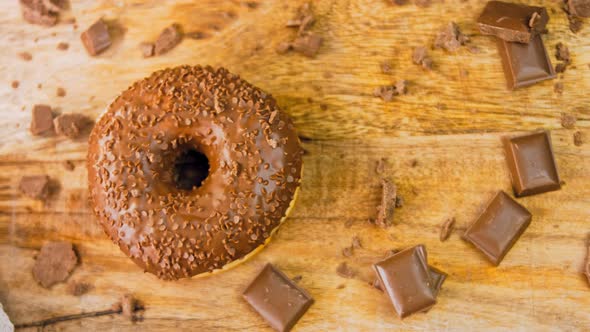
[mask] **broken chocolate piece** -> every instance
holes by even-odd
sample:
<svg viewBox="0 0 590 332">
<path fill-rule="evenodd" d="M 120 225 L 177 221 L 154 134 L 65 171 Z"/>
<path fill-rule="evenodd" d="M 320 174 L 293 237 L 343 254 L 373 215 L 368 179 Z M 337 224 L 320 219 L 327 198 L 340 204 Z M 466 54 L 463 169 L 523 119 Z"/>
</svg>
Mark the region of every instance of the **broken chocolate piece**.
<svg viewBox="0 0 590 332">
<path fill-rule="evenodd" d="M 414 64 L 421 65 L 424 69 L 431 70 L 433 64 L 432 59 L 428 56 L 426 47 L 421 46 L 415 48 L 412 55 L 412 60 Z"/>
<path fill-rule="evenodd" d="M 439 241 L 443 242 L 447 240 L 451 234 L 453 230 L 455 222 L 455 218 L 450 218 L 445 221 L 446 222 L 442 225 L 439 237 Z"/>
<path fill-rule="evenodd" d="M 62 135 L 73 139 L 78 137 L 83 129 L 91 122 L 86 116 L 79 114 L 73 113 L 71 114 L 62 114 L 55 118 L 53 121 L 55 127 L 55 131 L 57 135 Z"/>
<path fill-rule="evenodd" d="M 531 222 L 532 216 L 530 212 L 504 192 L 500 190 L 486 208 L 473 224 L 469 226 L 462 238 L 471 243 L 484 254 L 489 261 L 498 266 L 508 252 L 526 229 Z"/>
<path fill-rule="evenodd" d="M 561 189 L 560 181 L 555 160 L 553 153 L 550 135 L 548 131 L 542 131 L 530 134 L 504 139 L 504 145 L 508 167 L 510 171 L 515 196 L 520 197 L 538 194 Z"/>
<path fill-rule="evenodd" d="M 578 17 L 590 17 L 590 0 L 568 0 L 567 3 L 569 9 L 569 13 Z"/>
<path fill-rule="evenodd" d="M 345 263 L 347 262 L 343 262 L 339 264 L 336 270 L 337 274 L 342 277 L 345 278 L 354 278 L 356 275 L 356 271 L 355 271 L 350 267 Z"/>
<path fill-rule="evenodd" d="M 20 3 L 22 15 L 25 20 L 30 23 L 35 24 L 46 26 L 53 26 L 57 23 L 58 19 L 58 15 L 57 11 L 52 10 L 46 6 L 45 1 L 47 0 L 19 0 Z"/>
<path fill-rule="evenodd" d="M 441 28 L 441 29 L 437 35 L 434 44 L 435 48 L 442 48 L 450 52 L 454 52 L 460 47 L 466 44 L 469 40 L 467 36 L 463 35 L 456 23 L 450 22 Z"/>
<path fill-rule="evenodd" d="M 543 42 L 541 36 L 537 35 L 527 44 L 507 42 L 499 39 L 497 43 L 499 53 L 501 57 L 507 83 L 509 89 L 513 89 L 528 86 L 544 80 L 552 79 L 556 77 L 555 71 L 551 63 Z"/>
<path fill-rule="evenodd" d="M 47 105 L 39 104 L 33 106 L 32 113 L 30 128 L 30 132 L 34 135 L 39 135 L 53 129 L 53 116 L 51 107 Z"/>
<path fill-rule="evenodd" d="M 107 24 L 100 18 L 85 31 L 81 35 L 81 39 L 87 51 L 91 56 L 95 56 L 101 53 L 107 49 L 111 44 L 111 37 L 108 28 Z"/>
<path fill-rule="evenodd" d="M 399 252 L 382 261 L 377 263 L 373 266 L 377 274 L 381 286 L 385 291 L 389 297 L 399 317 L 403 318 L 417 312 L 422 312 L 431 308 L 436 302 L 436 294 L 432 287 L 434 284 L 428 267 L 426 251 L 423 245 L 419 245 Z"/>
<path fill-rule="evenodd" d="M 170 51 L 182 41 L 182 33 L 180 25 L 176 24 L 172 24 L 171 26 L 165 28 L 161 33 L 157 39 L 154 45 L 154 55 L 160 55 L 166 53 Z"/>
<path fill-rule="evenodd" d="M 296 38 L 291 44 L 292 49 L 297 52 L 301 53 L 308 57 L 314 57 L 317 53 L 323 42 L 323 38 L 316 34 L 310 33 L 306 33 Z"/>
<path fill-rule="evenodd" d="M 30 198 L 40 200 L 45 200 L 48 196 L 50 192 L 49 187 L 50 182 L 48 175 L 35 175 L 31 176 L 26 176 L 22 177 L 19 185 L 19 189 L 21 193 Z"/>
<path fill-rule="evenodd" d="M 529 43 L 534 36 L 545 31 L 547 23 L 549 19 L 548 13 L 544 7 L 536 7 L 512 3 L 497 1 L 489 1 L 477 21 L 481 34 L 492 35 L 509 42 Z"/>
<path fill-rule="evenodd" d="M 579 146 L 583 145 L 583 137 L 582 132 L 578 131 L 576 131 L 573 135 L 573 141 L 575 146 Z"/>
<path fill-rule="evenodd" d="M 563 61 L 567 64 L 571 63 L 571 58 L 570 54 L 569 49 L 566 45 L 561 42 L 560 42 L 556 44 L 556 50 L 555 55 L 557 60 Z"/>
<path fill-rule="evenodd" d="M 561 116 L 561 124 L 563 128 L 569 129 L 573 129 L 575 126 L 577 119 L 575 115 L 564 113 L 562 113 Z"/>
<path fill-rule="evenodd" d="M 267 321 L 271 327 L 278 331 L 290 331 L 297 322 L 305 313 L 314 302 L 313 298 L 303 289 L 293 282 L 283 273 L 271 264 L 267 264 L 261 272 L 248 287 L 243 294 L 244 299 Z"/>
<path fill-rule="evenodd" d="M 71 243 L 63 242 L 48 242 L 43 245 L 36 259 L 33 269 L 33 275 L 36 281 L 40 283 L 43 287 L 48 288 L 57 283 L 66 280 L 76 265 L 78 260 L 78 259 Z"/>
<path fill-rule="evenodd" d="M 382 189 L 381 202 L 378 208 L 378 214 L 376 219 L 375 224 L 383 228 L 390 227 L 393 223 L 393 218 L 396 201 L 397 191 L 395 184 L 391 181 L 387 179 L 383 178 L 381 181 Z"/>
<path fill-rule="evenodd" d="M 356 234 L 352 239 L 352 248 L 357 249 L 363 248 L 362 247 L 362 243 L 360 239 Z"/>
<path fill-rule="evenodd" d="M 154 55 L 155 47 L 154 43 L 148 42 L 141 42 L 139 46 L 140 50 L 142 53 L 142 55 L 144 58 L 151 57 Z"/>
</svg>

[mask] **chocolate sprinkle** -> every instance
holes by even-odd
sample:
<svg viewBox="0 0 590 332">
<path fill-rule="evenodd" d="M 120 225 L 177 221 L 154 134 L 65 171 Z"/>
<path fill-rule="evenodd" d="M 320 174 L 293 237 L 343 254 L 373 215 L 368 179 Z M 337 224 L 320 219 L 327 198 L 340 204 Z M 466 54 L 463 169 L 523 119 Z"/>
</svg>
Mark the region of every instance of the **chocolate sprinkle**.
<svg viewBox="0 0 590 332">
<path fill-rule="evenodd" d="M 396 204 L 397 187 L 390 180 L 386 179 L 382 179 L 381 184 L 382 188 L 381 203 L 378 207 L 378 214 L 375 220 L 375 224 L 383 228 L 390 227 L 393 223 L 393 219 L 394 211 Z"/>
</svg>

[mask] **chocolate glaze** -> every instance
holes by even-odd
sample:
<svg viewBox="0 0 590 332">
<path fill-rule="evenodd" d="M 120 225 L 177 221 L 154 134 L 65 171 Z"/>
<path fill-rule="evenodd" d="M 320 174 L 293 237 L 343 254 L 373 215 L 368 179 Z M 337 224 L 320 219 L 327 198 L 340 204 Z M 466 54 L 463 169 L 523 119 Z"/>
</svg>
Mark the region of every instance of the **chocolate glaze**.
<svg viewBox="0 0 590 332">
<path fill-rule="evenodd" d="M 176 279 L 213 271 L 243 257 L 264 243 L 284 217 L 299 185 L 303 152 L 291 120 L 280 110 L 271 96 L 222 68 L 180 66 L 155 72 L 149 77 L 135 83 L 118 97 L 99 120 L 90 136 L 88 159 L 89 187 L 95 213 L 105 231 L 115 243 L 141 267 L 163 279 Z M 176 159 L 188 150 L 196 150 L 208 157 L 209 173 L 199 187 L 188 190 L 177 187 L 174 177 Z"/>
</svg>

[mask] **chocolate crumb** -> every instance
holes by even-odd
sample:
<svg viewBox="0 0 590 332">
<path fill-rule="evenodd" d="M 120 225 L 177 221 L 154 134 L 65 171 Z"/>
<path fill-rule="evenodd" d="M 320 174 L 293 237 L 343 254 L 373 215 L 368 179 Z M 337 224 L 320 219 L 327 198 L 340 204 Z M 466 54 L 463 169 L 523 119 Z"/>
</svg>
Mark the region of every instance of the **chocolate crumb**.
<svg viewBox="0 0 590 332">
<path fill-rule="evenodd" d="M 303 277 L 301 275 L 297 275 L 293 277 L 292 280 L 293 282 L 297 283 L 301 281 Z"/>
<path fill-rule="evenodd" d="M 68 284 L 66 290 L 69 294 L 75 296 L 79 296 L 83 295 L 87 293 L 93 288 L 91 284 L 83 282 L 73 281 L 69 283 Z"/>
<path fill-rule="evenodd" d="M 349 257 L 353 256 L 354 249 L 352 248 L 354 247 L 346 247 L 342 249 L 342 255 L 345 257 Z"/>
<path fill-rule="evenodd" d="M 317 53 L 323 42 L 323 38 L 316 34 L 310 33 L 306 33 L 306 34 L 299 36 L 292 42 L 291 46 L 293 50 L 302 54 L 308 57 L 314 57 Z"/>
<path fill-rule="evenodd" d="M 405 80 L 399 80 L 397 81 L 396 82 L 394 87 L 398 95 L 403 95 L 407 94 L 407 81 Z"/>
<path fill-rule="evenodd" d="M 40 283 L 44 288 L 48 288 L 57 283 L 66 280 L 78 262 L 78 259 L 73 249 L 73 245 L 71 243 L 63 242 L 48 242 L 43 245 L 36 259 L 33 269 L 33 275 L 36 281 Z"/>
<path fill-rule="evenodd" d="M 568 64 L 571 62 L 571 57 L 569 49 L 566 45 L 560 42 L 556 44 L 556 50 L 555 55 L 557 60 L 563 61 Z"/>
<path fill-rule="evenodd" d="M 73 171 L 75 169 L 75 165 L 72 161 L 68 160 L 67 160 L 63 162 L 63 166 L 66 170 L 71 171 Z"/>
<path fill-rule="evenodd" d="M 56 95 L 59 97 L 64 97 L 66 94 L 66 90 L 64 88 L 60 87 L 58 87 L 56 91 Z"/>
<path fill-rule="evenodd" d="M 581 132 L 580 131 L 576 131 L 573 135 L 573 141 L 575 146 L 581 146 L 583 143 L 583 137 Z"/>
<path fill-rule="evenodd" d="M 403 197 L 402 197 L 398 195 L 396 197 L 395 207 L 398 208 L 402 208 L 404 205 L 404 201 Z"/>
<path fill-rule="evenodd" d="M 38 83 L 37 85 L 37 89 L 40 89 L 38 90 L 42 89 L 42 83 Z"/>
<path fill-rule="evenodd" d="M 207 36 L 204 32 L 200 31 L 192 31 L 184 34 L 185 37 L 190 39 L 199 40 L 206 38 Z"/>
<path fill-rule="evenodd" d="M 378 214 L 375 220 L 375 224 L 383 228 L 390 227 L 393 223 L 393 219 L 394 211 L 396 203 L 397 190 L 396 186 L 389 180 L 384 178 L 381 181 L 382 189 L 381 202 L 377 209 L 378 209 Z"/>
<path fill-rule="evenodd" d="M 19 81 L 15 80 L 11 82 L 11 86 L 13 89 L 17 89 L 18 88 L 20 84 Z"/>
<path fill-rule="evenodd" d="M 428 70 L 432 70 L 433 63 L 432 59 L 428 56 L 426 47 L 422 46 L 419 46 L 414 49 L 412 56 L 412 60 L 414 64 L 421 65 L 424 69 Z"/>
<path fill-rule="evenodd" d="M 143 57 L 146 58 L 151 57 L 154 55 L 154 51 L 155 47 L 154 43 L 148 42 L 143 42 L 141 43 L 140 43 L 139 47 Z"/>
<path fill-rule="evenodd" d="M 27 61 L 31 61 L 33 58 L 31 53 L 24 51 L 26 52 L 22 52 L 18 53 L 18 55 L 22 60 Z"/>
<path fill-rule="evenodd" d="M 377 160 L 376 164 L 375 171 L 378 175 L 382 175 L 385 171 L 386 166 L 386 162 L 385 158 L 381 158 Z"/>
<path fill-rule="evenodd" d="M 56 49 L 57 47 L 57 51 L 58 50 L 64 51 L 69 49 L 69 44 L 65 42 L 60 42 L 59 44 L 58 42 Z"/>
<path fill-rule="evenodd" d="M 568 8 L 571 15 L 574 15 L 578 17 L 590 17 L 590 2 L 587 0 L 568 0 L 567 3 Z"/>
<path fill-rule="evenodd" d="M 62 114 L 57 117 L 53 120 L 56 134 L 65 136 L 72 139 L 77 138 L 80 134 L 83 129 L 90 123 L 89 119 L 85 116 L 80 114 L 73 113 L 69 114 Z"/>
<path fill-rule="evenodd" d="M 352 239 L 352 248 L 354 249 L 358 249 L 362 248 L 362 243 L 360 239 L 356 234 Z"/>
<path fill-rule="evenodd" d="M 577 119 L 575 115 L 564 113 L 562 113 L 561 116 L 561 124 L 563 128 L 569 129 L 573 129 L 575 126 Z"/>
<path fill-rule="evenodd" d="M 439 240 L 442 242 L 446 241 L 450 236 L 454 228 L 455 222 L 455 218 L 450 218 L 445 221 L 441 227 L 441 230 L 439 236 Z"/>
<path fill-rule="evenodd" d="M 81 39 L 87 51 L 91 56 L 95 56 L 101 53 L 111 46 L 111 37 L 107 25 L 101 18 L 94 23 L 85 31 L 81 35 Z"/>
<path fill-rule="evenodd" d="M 25 176 L 21 178 L 19 185 L 19 189 L 21 193 L 30 198 L 38 200 L 45 200 L 49 195 L 50 191 L 49 189 L 50 185 L 49 176 L 45 175 L 33 175 L 31 176 Z"/>
<path fill-rule="evenodd" d="M 276 50 L 276 52 L 279 54 L 283 54 L 291 50 L 292 48 L 292 44 L 288 42 L 281 42 L 277 45 Z"/>
<path fill-rule="evenodd" d="M 289 27 L 298 28 L 298 35 L 301 35 L 311 27 L 315 21 L 315 18 L 312 11 L 311 7 L 311 3 L 308 2 L 299 7 L 294 17 L 288 21 L 287 20 L 286 26 Z"/>
<path fill-rule="evenodd" d="M 348 228 L 352 227 L 353 223 L 354 223 L 352 219 L 347 219 L 344 224 L 345 227 Z"/>
<path fill-rule="evenodd" d="M 154 45 L 154 55 L 160 55 L 168 52 L 178 45 L 182 40 L 182 32 L 180 24 L 173 24 L 167 27 L 161 32 Z"/>
<path fill-rule="evenodd" d="M 563 83 L 561 82 L 556 82 L 554 85 L 554 92 L 557 94 L 561 95 L 563 93 L 564 89 Z"/>
<path fill-rule="evenodd" d="M 57 23 L 58 19 L 58 12 L 47 7 L 46 3 L 49 1 L 45 0 L 20 0 L 21 12 L 24 20 L 32 24 L 36 24 L 46 26 L 53 26 Z"/>
<path fill-rule="evenodd" d="M 51 130 L 54 128 L 53 121 L 53 116 L 51 107 L 43 104 L 33 105 L 32 114 L 30 128 L 30 132 L 34 135 L 39 135 L 46 132 Z"/>
<path fill-rule="evenodd" d="M 555 64 L 555 72 L 558 73 L 563 73 L 565 72 L 567 68 L 567 64 L 562 62 Z"/>
<path fill-rule="evenodd" d="M 387 102 L 394 100 L 394 96 L 402 95 L 407 93 L 407 81 L 403 80 L 398 80 L 394 86 L 382 86 L 375 88 L 373 94 L 375 97 L 379 97 L 383 100 Z"/>
<path fill-rule="evenodd" d="M 569 27 L 571 32 L 576 33 L 578 32 L 582 29 L 583 23 L 580 18 L 576 15 L 575 11 L 576 10 L 571 8 L 572 6 L 572 1 L 576 1 L 574 0 L 569 0 L 569 1 L 562 3 L 562 10 L 566 13 L 569 23 Z"/>
<path fill-rule="evenodd" d="M 347 262 L 343 262 L 339 264 L 336 270 L 336 271 L 338 274 L 340 276 L 344 278 L 352 278 L 356 276 L 356 272 L 345 263 Z"/>
<path fill-rule="evenodd" d="M 469 40 L 467 36 L 463 35 L 460 29 L 456 23 L 451 22 L 442 27 L 438 33 L 435 40 L 434 45 L 437 48 L 442 48 L 450 52 L 454 52 L 462 46 L 466 44 Z"/>
<path fill-rule="evenodd" d="M 385 61 L 387 62 L 384 62 L 380 63 L 380 68 L 382 73 L 385 74 L 390 74 L 393 72 L 392 67 L 390 63 L 390 62 Z"/>
</svg>

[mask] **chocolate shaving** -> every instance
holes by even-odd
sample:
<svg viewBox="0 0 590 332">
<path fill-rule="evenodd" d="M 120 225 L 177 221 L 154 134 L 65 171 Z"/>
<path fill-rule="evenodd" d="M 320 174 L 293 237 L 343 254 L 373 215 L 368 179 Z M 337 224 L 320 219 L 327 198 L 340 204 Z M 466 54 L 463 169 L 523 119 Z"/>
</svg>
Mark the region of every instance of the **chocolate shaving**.
<svg viewBox="0 0 590 332">
<path fill-rule="evenodd" d="M 35 24 L 46 26 L 53 26 L 57 23 L 58 19 L 58 12 L 47 7 L 46 3 L 53 4 L 49 1 L 45 0 L 19 0 L 21 8 L 22 16 L 26 21 L 30 23 Z"/>
<path fill-rule="evenodd" d="M 101 19 L 99 19 L 94 23 L 85 31 L 81 35 L 81 39 L 87 51 L 91 56 L 95 56 L 103 52 L 112 45 L 111 38 L 107 24 Z"/>
<path fill-rule="evenodd" d="M 427 48 L 423 46 L 419 46 L 414 49 L 412 56 L 412 60 L 414 64 L 421 65 L 424 69 L 428 70 L 432 70 L 433 63 L 432 59 L 428 56 L 427 52 Z"/>
<path fill-rule="evenodd" d="M 39 135 L 46 132 L 51 130 L 54 128 L 53 121 L 53 116 L 51 107 L 47 105 L 39 104 L 33 106 L 32 113 L 30 128 L 30 132 L 34 135 Z"/>
<path fill-rule="evenodd" d="M 541 17 L 538 12 L 534 12 L 531 16 L 529 20 L 528 25 L 531 29 L 535 28 L 535 26 L 538 22 Z"/>
<path fill-rule="evenodd" d="M 25 176 L 21 178 L 19 185 L 19 189 L 21 193 L 30 198 L 40 200 L 45 200 L 49 196 L 50 190 L 49 191 L 50 183 L 48 175 L 34 175 L 32 176 Z"/>
<path fill-rule="evenodd" d="M 396 198 L 397 188 L 390 180 L 383 178 L 381 181 L 382 186 L 382 190 L 381 203 L 378 207 L 378 214 L 375 220 L 375 224 L 383 228 L 390 227 L 393 223 L 393 219 L 394 211 L 396 203 Z"/>
<path fill-rule="evenodd" d="M 454 52 L 469 41 L 468 37 L 462 34 L 457 24 L 453 22 L 451 22 L 442 27 L 437 35 L 434 44 L 435 48 L 442 48 L 450 52 Z"/>
<path fill-rule="evenodd" d="M 336 270 L 337 274 L 342 277 L 345 278 L 353 278 L 356 276 L 356 272 L 350 267 L 348 266 L 346 262 L 343 262 L 339 264 Z"/>
<path fill-rule="evenodd" d="M 583 137 L 581 132 L 580 131 L 576 131 L 573 135 L 573 141 L 575 146 L 579 146 L 583 145 Z"/>
<path fill-rule="evenodd" d="M 573 129 L 575 126 L 577 119 L 575 115 L 564 113 L 562 113 L 561 116 L 561 126 L 564 128 L 569 129 Z"/>
<path fill-rule="evenodd" d="M 60 115 L 53 120 L 56 134 L 65 136 L 69 138 L 74 139 L 78 137 L 83 129 L 91 122 L 86 116 L 80 114 L 72 113 L 70 114 L 64 114 Z"/>
<path fill-rule="evenodd" d="M 157 39 L 154 45 L 154 55 L 160 55 L 166 53 L 170 51 L 182 41 L 182 33 L 181 26 L 177 24 L 173 24 L 163 30 Z"/>
<path fill-rule="evenodd" d="M 452 232 L 454 228 L 455 222 L 455 218 L 450 218 L 444 222 L 441 228 L 439 239 L 442 243 L 448 239 Z"/>
<path fill-rule="evenodd" d="M 65 280 L 70 274 L 78 262 L 78 259 L 74 251 L 71 243 L 63 242 L 48 242 L 43 245 L 40 252 L 37 257 L 33 269 L 33 275 L 36 281 L 40 283 L 43 287 L 48 288 L 57 283 Z"/>
</svg>

